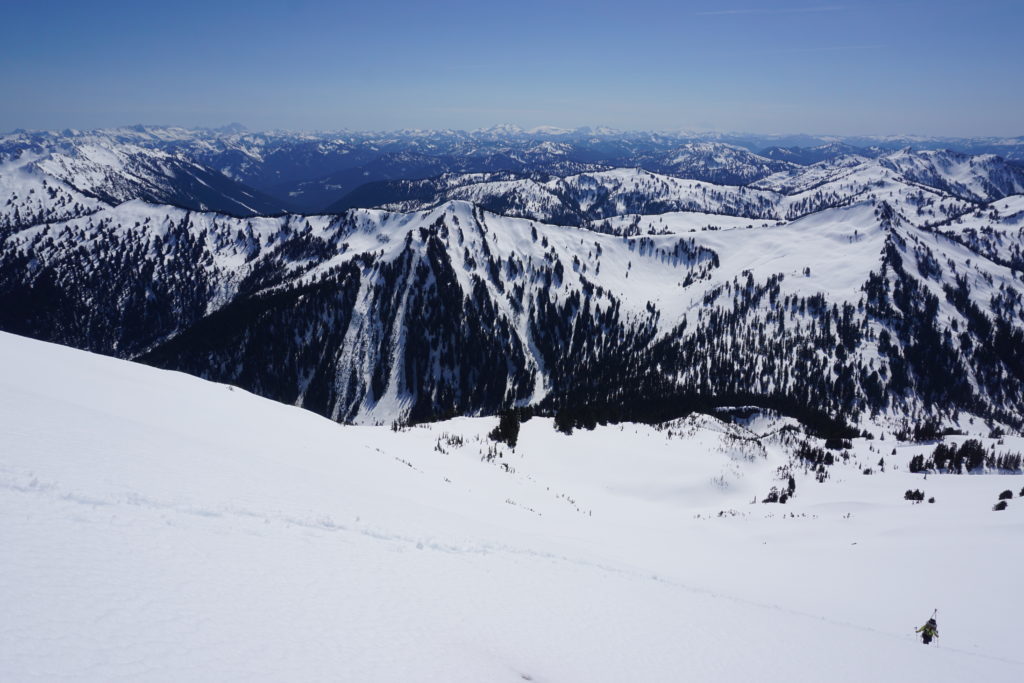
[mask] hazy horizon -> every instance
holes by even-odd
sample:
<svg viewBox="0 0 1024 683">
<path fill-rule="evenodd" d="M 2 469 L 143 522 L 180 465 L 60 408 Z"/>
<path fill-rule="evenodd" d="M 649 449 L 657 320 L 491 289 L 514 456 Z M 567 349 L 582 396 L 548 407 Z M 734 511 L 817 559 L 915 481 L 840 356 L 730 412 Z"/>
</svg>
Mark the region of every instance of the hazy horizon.
<svg viewBox="0 0 1024 683">
<path fill-rule="evenodd" d="M 6 11 L 12 31 L 0 47 L 0 130 L 96 129 L 140 124 L 217 127 L 221 122 L 242 121 L 252 130 L 317 130 L 480 129 L 504 121 L 526 128 L 544 125 L 572 128 L 585 124 L 628 130 L 748 131 L 759 135 L 1001 137 L 1022 135 L 1024 53 L 1017 31 L 1024 22 L 1024 4 L 1011 0 L 869 2 L 769 1 L 728 3 L 640 0 L 627 8 L 605 0 L 551 3 L 525 0 L 513 9 L 460 0 L 444 0 L 426 5 L 408 0 L 381 0 L 369 6 L 304 0 L 212 3 L 184 0 L 170 8 L 107 0 L 87 4 L 59 1 L 17 4 Z"/>
<path fill-rule="evenodd" d="M 104 130 L 151 129 L 176 129 L 202 131 L 227 131 L 234 128 L 242 132 L 256 134 L 268 133 L 321 135 L 335 133 L 360 134 L 381 134 L 409 132 L 438 133 L 447 132 L 472 134 L 505 128 L 514 129 L 527 134 L 552 135 L 577 133 L 584 130 L 599 131 L 606 130 L 611 133 L 671 135 L 676 136 L 716 136 L 735 138 L 747 136 L 758 138 L 798 138 L 803 137 L 823 140 L 870 139 L 882 139 L 912 140 L 916 138 L 941 139 L 1011 139 L 1024 138 L 1024 125 L 1017 134 L 997 135 L 932 135 L 916 132 L 895 132 L 871 134 L 821 133 L 816 134 L 799 131 L 768 132 L 753 130 L 686 129 L 624 127 L 584 124 L 572 126 L 555 126 L 548 124 L 528 126 L 505 122 L 501 122 L 475 127 L 435 127 L 417 126 L 371 129 L 339 126 L 331 128 L 295 128 L 282 126 L 254 127 L 238 121 L 222 123 L 189 125 L 174 123 L 128 123 L 94 127 L 76 126 L 45 128 L 33 128 L 21 127 L 0 131 L 0 135 L 8 135 L 20 132 L 35 133 L 58 133 L 69 130 L 85 133 Z"/>
</svg>

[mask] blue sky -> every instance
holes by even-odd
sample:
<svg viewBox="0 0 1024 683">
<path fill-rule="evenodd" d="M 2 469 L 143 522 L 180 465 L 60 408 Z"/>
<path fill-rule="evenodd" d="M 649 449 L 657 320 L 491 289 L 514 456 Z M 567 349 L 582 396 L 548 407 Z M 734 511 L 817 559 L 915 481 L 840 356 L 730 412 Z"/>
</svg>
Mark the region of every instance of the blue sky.
<svg viewBox="0 0 1024 683">
<path fill-rule="evenodd" d="M 1017 0 L 854 2 L 819 0 L 620 1 L 491 3 L 441 0 L 372 0 L 360 3 L 295 0 L 283 2 L 61 2 L 4 0 L 5 33 L 0 46 L 0 129 L 90 127 L 132 124 L 219 125 L 236 120 L 252 128 L 325 129 L 472 128 L 507 122 L 522 125 L 605 125 L 633 129 L 702 129 L 766 133 L 984 135 L 1024 135 L 1024 2 Z"/>
</svg>

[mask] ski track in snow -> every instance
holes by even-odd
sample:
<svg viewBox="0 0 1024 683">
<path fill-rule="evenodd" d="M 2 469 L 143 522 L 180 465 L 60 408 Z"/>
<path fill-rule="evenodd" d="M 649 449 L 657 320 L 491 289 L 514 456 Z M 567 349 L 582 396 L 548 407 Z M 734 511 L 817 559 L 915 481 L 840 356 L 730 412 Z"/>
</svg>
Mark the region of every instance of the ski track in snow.
<svg viewBox="0 0 1024 683">
<path fill-rule="evenodd" d="M 428 550 L 446 553 L 488 555 L 499 553 L 507 555 L 560 562 L 621 576 L 631 580 L 650 580 L 678 589 L 720 600 L 729 600 L 739 604 L 767 610 L 775 610 L 794 616 L 903 639 L 902 635 L 784 607 L 777 604 L 759 602 L 691 586 L 656 575 L 647 575 L 635 570 L 500 544 L 450 545 L 428 539 L 404 536 L 370 528 L 361 528 L 357 525 L 338 524 L 328 516 L 302 518 L 283 514 L 231 507 L 220 509 L 198 507 L 188 504 L 154 500 L 130 493 L 121 499 L 94 498 L 88 495 L 74 492 L 62 492 L 57 484 L 42 482 L 29 474 L 31 480 L 27 482 L 16 477 L 0 479 L 0 489 L 31 495 L 35 494 L 94 509 L 104 507 L 119 508 L 113 511 L 111 521 L 118 515 L 132 515 L 124 506 L 142 507 L 150 511 L 176 513 L 178 522 L 167 521 L 168 525 L 181 526 L 185 520 L 180 517 L 217 518 L 239 526 L 253 520 L 262 525 L 274 524 L 285 527 L 329 533 L 356 534 L 379 541 L 414 547 L 418 550 Z M 1024 661 L 987 655 L 949 647 L 944 649 L 972 656 L 1024 666 Z M 243 532 L 254 533 L 253 529 L 235 529 Z"/>
<path fill-rule="evenodd" d="M 0 519 L 0 674 L 7 680 L 127 680 L 578 681 L 665 680 L 909 681 L 1018 680 L 1024 667 L 1016 651 L 1012 617 L 1024 606 L 1010 576 L 1020 557 L 1018 501 L 999 514 L 988 511 L 997 490 L 1024 482 L 1021 477 L 918 476 L 901 471 L 865 478 L 853 463 L 822 485 L 800 472 L 797 495 L 789 506 L 749 505 L 751 495 L 765 493 L 782 452 L 768 439 L 766 455 L 748 456 L 749 432 L 704 417 L 680 422 L 670 434 L 631 424 L 560 436 L 540 417 L 524 424 L 519 446 L 492 463 L 479 459 L 494 419 L 467 418 L 396 432 L 378 427 L 341 427 L 309 413 L 198 379 L 0 334 Z M 911 633 L 936 602 L 940 609 L 938 647 L 922 647 Z M 923 484 L 940 502 L 916 507 L 898 499 L 902 489 Z M 895 470 L 916 451 L 906 446 L 886 459 Z M 854 449 L 858 462 L 879 457 L 864 440 Z"/>
</svg>

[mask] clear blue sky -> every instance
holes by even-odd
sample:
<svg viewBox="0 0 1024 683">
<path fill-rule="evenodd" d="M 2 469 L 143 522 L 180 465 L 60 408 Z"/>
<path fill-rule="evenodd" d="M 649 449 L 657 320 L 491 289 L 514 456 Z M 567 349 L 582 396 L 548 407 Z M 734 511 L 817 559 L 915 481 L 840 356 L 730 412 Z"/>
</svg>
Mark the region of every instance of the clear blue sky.
<svg viewBox="0 0 1024 683">
<path fill-rule="evenodd" d="M 237 120 L 252 128 L 325 129 L 472 128 L 507 122 L 522 125 L 605 125 L 633 129 L 705 129 L 774 133 L 851 134 L 1024 135 L 1024 0 L 849 1 L 845 0 L 551 1 L 367 0 L 363 2 L 178 0 L 174 2 L 3 0 L 4 33 L 0 46 L 0 129 L 94 127 L 131 124 L 219 125 Z"/>
</svg>

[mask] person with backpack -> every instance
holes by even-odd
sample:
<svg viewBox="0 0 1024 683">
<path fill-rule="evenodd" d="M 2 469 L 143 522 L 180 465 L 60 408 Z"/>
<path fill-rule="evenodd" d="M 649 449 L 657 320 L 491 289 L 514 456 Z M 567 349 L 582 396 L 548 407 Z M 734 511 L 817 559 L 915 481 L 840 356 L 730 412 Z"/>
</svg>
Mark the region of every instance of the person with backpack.
<svg viewBox="0 0 1024 683">
<path fill-rule="evenodd" d="M 935 610 L 931 618 L 922 626 L 914 631 L 921 634 L 923 644 L 930 644 L 933 638 L 938 638 L 937 623 L 936 617 L 937 615 L 937 610 Z"/>
</svg>

